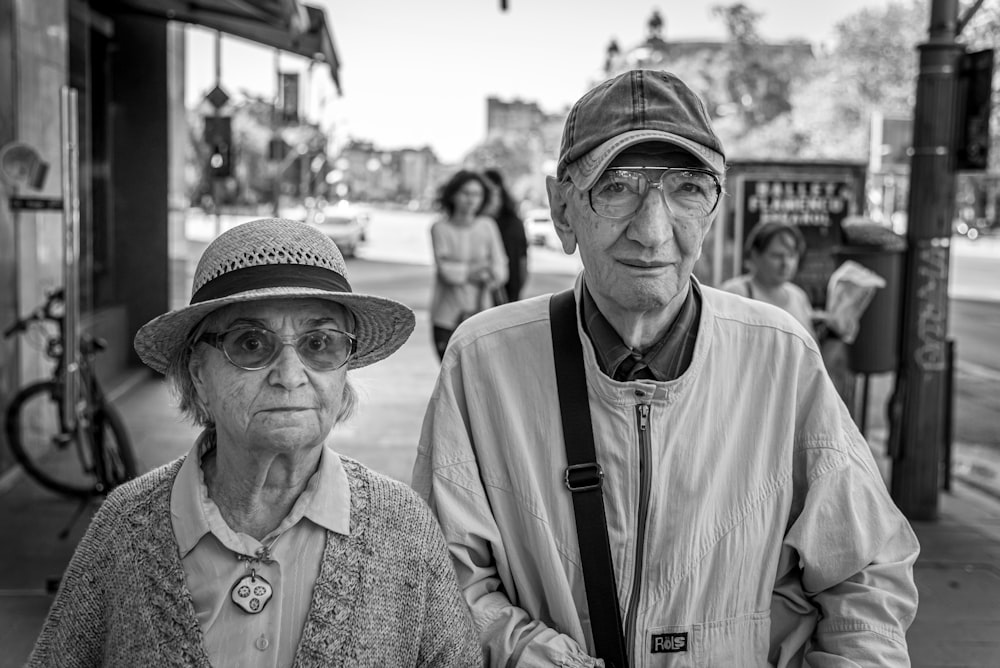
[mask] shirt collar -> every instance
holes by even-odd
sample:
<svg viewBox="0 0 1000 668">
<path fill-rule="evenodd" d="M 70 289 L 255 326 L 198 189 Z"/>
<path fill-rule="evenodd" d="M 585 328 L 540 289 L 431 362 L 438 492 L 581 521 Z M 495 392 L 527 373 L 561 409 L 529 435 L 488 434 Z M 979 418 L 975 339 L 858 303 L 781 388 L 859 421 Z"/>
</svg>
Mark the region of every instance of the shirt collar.
<svg viewBox="0 0 1000 668">
<path fill-rule="evenodd" d="M 624 377 L 623 370 L 627 368 L 648 368 L 654 380 L 661 381 L 674 380 L 684 373 L 690 363 L 696 339 L 701 310 L 701 298 L 700 289 L 696 280 L 690 280 L 691 287 L 679 312 L 665 333 L 645 351 L 636 351 L 627 346 L 599 309 L 584 280 L 581 300 L 584 329 L 590 339 L 601 370 L 608 376 L 617 380 L 631 380 L 633 377 Z"/>
<path fill-rule="evenodd" d="M 225 545 L 230 542 L 232 530 L 226 531 L 221 527 L 212 528 L 222 519 L 209 496 L 200 463 L 203 456 L 216 446 L 207 429 L 199 437 L 184 461 L 173 484 L 171 498 L 171 514 L 174 531 L 181 557 L 185 557 L 207 533 L 214 533 Z M 325 529 L 344 535 L 350 535 L 350 491 L 348 478 L 339 456 L 328 444 L 324 444 L 317 470 L 285 519 L 274 533 L 279 533 L 294 525 L 303 517 Z"/>
</svg>

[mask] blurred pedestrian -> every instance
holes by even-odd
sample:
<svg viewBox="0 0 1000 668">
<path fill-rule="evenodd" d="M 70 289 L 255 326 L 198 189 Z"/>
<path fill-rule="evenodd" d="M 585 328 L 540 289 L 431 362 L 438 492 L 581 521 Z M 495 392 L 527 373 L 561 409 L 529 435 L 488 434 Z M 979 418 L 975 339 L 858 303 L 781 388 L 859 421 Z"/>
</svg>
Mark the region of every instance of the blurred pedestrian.
<svg viewBox="0 0 1000 668">
<path fill-rule="evenodd" d="M 481 664 L 481 652 L 439 529 L 425 504 L 407 487 L 334 452 L 330 430 L 353 411 L 357 399 L 347 372 L 387 358 L 405 342 L 415 325 L 412 310 L 392 300 L 352 292 L 338 246 L 311 225 L 270 218 L 243 224 L 223 233 L 207 247 L 196 269 L 191 305 L 156 317 L 139 330 L 134 345 L 142 361 L 167 377 L 179 395 L 181 411 L 204 430 L 188 454 L 115 490 L 101 507 L 74 554 L 28 665 L 33 666 L 251 666 L 332 665 L 465 667 Z"/>
<path fill-rule="evenodd" d="M 919 548 L 912 529 L 893 503 L 867 446 L 826 374 L 815 345 L 789 313 L 700 284 L 691 272 L 720 204 L 725 173 L 724 148 L 699 97 L 677 77 L 664 71 L 635 70 L 601 83 L 570 108 L 555 175 L 546 179 L 552 217 L 565 253 L 579 249 L 583 267 L 573 290 L 493 308 L 468 322 L 449 346 L 425 417 L 412 482 L 438 515 L 490 666 L 752 666 L 909 666 L 905 633 L 915 615 L 917 599 L 912 570 Z"/>
<path fill-rule="evenodd" d="M 814 309 L 806 292 L 793 281 L 806 248 L 804 236 L 796 225 L 779 222 L 764 222 L 753 227 L 745 240 L 744 253 L 747 273 L 728 280 L 721 285 L 720 289 L 776 306 L 790 313 L 816 340 L 820 347 L 825 366 L 839 394 L 846 401 L 850 401 L 853 381 L 847 365 L 847 346 L 842 340 L 832 320 L 825 311 Z"/>
<path fill-rule="evenodd" d="M 492 168 L 484 170 L 484 175 L 491 188 L 492 194 L 488 214 L 496 221 L 508 260 L 508 280 L 504 287 L 507 301 L 518 301 L 527 278 L 527 255 L 528 245 L 524 223 L 519 214 L 517 205 L 509 193 L 499 170 Z"/>
<path fill-rule="evenodd" d="M 744 246 L 745 264 L 748 271 L 723 283 L 720 289 L 771 304 L 788 312 L 815 337 L 814 312 L 808 296 L 804 290 L 792 281 L 797 273 L 800 260 L 806 249 L 806 241 L 796 225 L 778 222 L 766 222 L 755 225 L 748 234 Z"/>
<path fill-rule="evenodd" d="M 498 300 L 494 291 L 507 282 L 507 258 L 497 226 L 492 219 L 483 214 L 488 204 L 489 190 L 484 178 L 474 171 L 462 170 L 452 176 L 441 188 L 438 203 L 445 214 L 431 225 L 431 234 L 435 265 L 435 276 L 431 306 L 434 345 L 440 360 L 443 355 L 451 336 L 460 323 L 472 315 L 496 304 Z"/>
</svg>

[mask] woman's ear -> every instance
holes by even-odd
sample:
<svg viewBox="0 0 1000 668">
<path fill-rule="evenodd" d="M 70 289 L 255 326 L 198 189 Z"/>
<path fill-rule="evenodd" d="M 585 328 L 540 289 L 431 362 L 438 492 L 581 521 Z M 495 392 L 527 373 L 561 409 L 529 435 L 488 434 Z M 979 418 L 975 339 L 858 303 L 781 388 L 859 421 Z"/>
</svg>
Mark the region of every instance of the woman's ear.
<svg viewBox="0 0 1000 668">
<path fill-rule="evenodd" d="M 207 393 L 205 385 L 204 372 L 204 364 L 203 351 L 199 351 L 196 346 L 191 351 L 187 366 L 189 375 L 198 397 L 204 405 L 207 405 Z"/>
<path fill-rule="evenodd" d="M 550 212 L 554 227 L 563 247 L 564 252 L 568 255 L 574 254 L 576 247 L 575 232 L 567 215 L 566 185 L 560 182 L 554 176 L 546 176 L 546 186 L 550 207 Z"/>
</svg>

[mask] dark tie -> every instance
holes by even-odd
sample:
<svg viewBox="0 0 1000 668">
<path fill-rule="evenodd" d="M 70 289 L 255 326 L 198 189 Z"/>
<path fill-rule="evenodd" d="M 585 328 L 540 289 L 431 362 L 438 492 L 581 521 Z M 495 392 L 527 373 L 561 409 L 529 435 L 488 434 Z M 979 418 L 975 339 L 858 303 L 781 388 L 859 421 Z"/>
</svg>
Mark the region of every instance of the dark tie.
<svg viewBox="0 0 1000 668">
<path fill-rule="evenodd" d="M 642 359 L 641 357 L 633 353 L 624 359 L 619 365 L 614 376 L 615 380 L 622 382 L 633 380 L 652 380 L 654 377 L 651 370 Z"/>
</svg>

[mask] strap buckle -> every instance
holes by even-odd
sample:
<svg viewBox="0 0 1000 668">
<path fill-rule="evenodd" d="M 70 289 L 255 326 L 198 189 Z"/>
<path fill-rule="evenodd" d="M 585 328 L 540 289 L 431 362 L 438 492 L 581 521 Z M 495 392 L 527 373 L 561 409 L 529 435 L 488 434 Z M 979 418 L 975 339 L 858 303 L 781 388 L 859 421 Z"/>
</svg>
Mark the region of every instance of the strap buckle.
<svg viewBox="0 0 1000 668">
<path fill-rule="evenodd" d="M 564 478 L 565 486 L 573 493 L 592 490 L 601 488 L 603 484 L 604 474 L 602 467 L 596 462 L 571 465 L 565 469 Z"/>
</svg>

